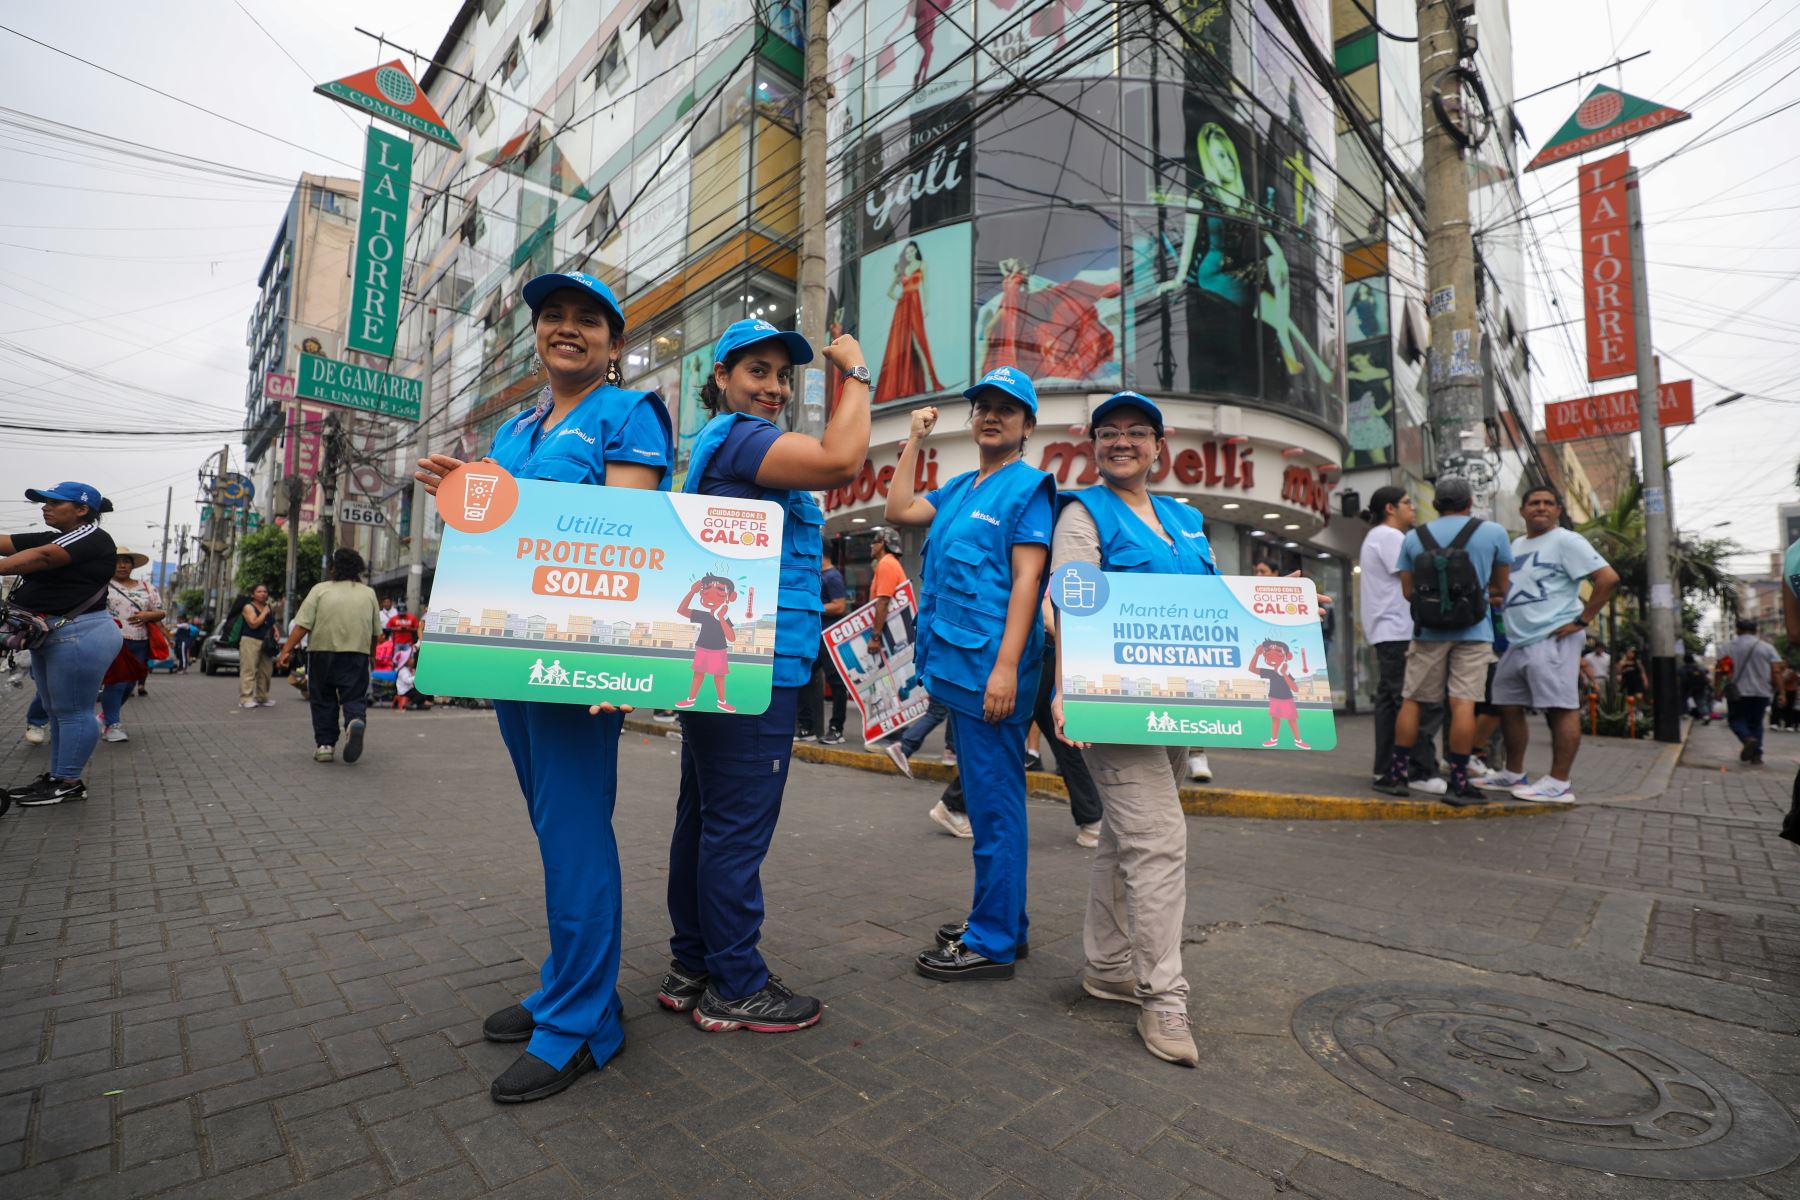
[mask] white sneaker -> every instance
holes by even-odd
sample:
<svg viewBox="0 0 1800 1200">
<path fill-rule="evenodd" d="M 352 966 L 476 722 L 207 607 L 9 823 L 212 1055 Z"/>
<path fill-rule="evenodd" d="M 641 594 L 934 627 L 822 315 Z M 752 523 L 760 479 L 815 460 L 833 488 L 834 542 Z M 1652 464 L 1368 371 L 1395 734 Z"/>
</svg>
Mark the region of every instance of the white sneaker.
<svg viewBox="0 0 1800 1200">
<path fill-rule="evenodd" d="M 254 700 L 247 699 L 240 701 L 240 709 L 252 709 L 258 706 Z"/>
<path fill-rule="evenodd" d="M 1097 848 L 1099 841 L 1100 823 L 1095 823 L 1077 826 L 1075 841 L 1079 847 L 1092 849 Z"/>
<path fill-rule="evenodd" d="M 255 707 L 273 707 L 277 702 L 272 698 L 266 698 L 255 702 Z"/>
<path fill-rule="evenodd" d="M 1212 780 L 1213 776 L 1206 753 L 1200 750 L 1190 752 L 1188 759 L 1188 772 L 1190 779 L 1199 782 L 1208 782 Z"/>
<path fill-rule="evenodd" d="M 1528 775 L 1522 772 L 1516 773 L 1502 769 L 1489 772 L 1486 776 L 1478 780 L 1471 774 L 1471 781 L 1481 787 L 1510 790 L 1521 787 L 1529 783 Z"/>
<path fill-rule="evenodd" d="M 1448 786 L 1446 780 L 1441 777 L 1434 776 L 1422 779 L 1408 780 L 1409 790 L 1435 796 L 1446 795 Z"/>
<path fill-rule="evenodd" d="M 1480 758 L 1472 757 L 1469 762 L 1466 770 L 1468 779 L 1472 782 L 1477 784 L 1497 772 Z"/>
<path fill-rule="evenodd" d="M 908 758 L 898 743 L 890 742 L 884 748 L 887 755 L 901 773 L 908 778 L 913 778 Z"/>
<path fill-rule="evenodd" d="M 24 737 L 26 744 L 31 745 L 42 745 L 47 743 L 49 739 L 47 726 L 28 725 Z"/>
<path fill-rule="evenodd" d="M 110 743 L 123 743 L 130 740 L 122 724 L 115 724 L 104 728 L 103 735 L 103 741 Z"/>
<path fill-rule="evenodd" d="M 965 839 L 972 838 L 972 829 L 966 815 L 952 812 L 941 799 L 928 813 L 929 817 L 952 836 Z"/>
<path fill-rule="evenodd" d="M 953 767 L 957 765 L 957 756 L 954 750 L 947 747 L 942 751 L 940 762 L 944 766 L 949 767 Z"/>
<path fill-rule="evenodd" d="M 1575 800 L 1571 784 L 1554 782 L 1547 777 L 1542 777 L 1537 783 L 1513 788 L 1511 793 L 1514 798 L 1530 802 L 1572 804 Z"/>
</svg>

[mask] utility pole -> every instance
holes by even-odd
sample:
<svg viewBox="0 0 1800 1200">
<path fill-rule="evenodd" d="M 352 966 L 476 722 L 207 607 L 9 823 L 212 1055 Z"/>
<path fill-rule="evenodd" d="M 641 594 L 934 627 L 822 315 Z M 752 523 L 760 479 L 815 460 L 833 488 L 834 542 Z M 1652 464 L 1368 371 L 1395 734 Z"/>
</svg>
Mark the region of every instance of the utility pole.
<svg viewBox="0 0 1800 1200">
<path fill-rule="evenodd" d="M 1626 171 L 1627 216 L 1637 363 L 1637 378 L 1646 541 L 1646 571 L 1649 588 L 1650 679 L 1656 741 L 1672 743 L 1680 740 L 1680 704 L 1676 652 L 1676 615 L 1671 556 L 1672 545 L 1666 460 L 1659 416 L 1659 365 L 1653 351 L 1640 191 L 1636 166 Z"/>
<path fill-rule="evenodd" d="M 324 461 L 321 482 L 321 507 L 320 520 L 323 562 L 328 566 L 335 549 L 335 521 L 337 476 L 340 463 L 340 446 L 341 436 L 339 418 L 333 413 L 324 418 Z"/>
<path fill-rule="evenodd" d="M 1476 267 L 1470 215 L 1467 168 L 1461 146 L 1438 113 L 1440 89 L 1456 89 L 1443 97 L 1444 108 L 1460 97 L 1460 80 L 1452 73 L 1466 56 L 1460 7 L 1473 8 L 1472 0 L 1420 0 L 1417 10 L 1427 228 L 1427 258 L 1431 344 L 1428 358 L 1429 414 L 1437 477 L 1462 476 L 1471 484 L 1477 513 L 1490 510 L 1492 477 L 1485 460 L 1485 430 L 1476 299 Z"/>
<path fill-rule="evenodd" d="M 290 624 L 296 605 L 298 543 L 301 506 L 306 486 L 305 480 L 297 473 L 290 473 L 283 480 L 286 496 L 287 551 L 286 556 L 283 597 L 283 620 Z"/>
<path fill-rule="evenodd" d="M 409 565 L 406 590 L 407 611 L 416 616 L 422 602 L 424 566 L 426 555 L 427 529 L 431 514 L 430 499 L 423 486 L 414 481 L 411 499 Z M 424 396 L 417 442 L 419 458 L 430 453 L 430 420 L 435 397 L 435 350 L 438 334 L 438 310 L 434 305 L 427 308 L 427 328 L 424 370 Z"/>
<path fill-rule="evenodd" d="M 157 568 L 163 572 L 163 579 L 157 586 L 164 591 L 172 593 L 174 589 L 171 585 L 172 577 L 167 566 L 172 516 L 172 500 L 173 490 L 172 485 L 166 491 L 165 512 L 161 550 L 157 567 L 153 569 L 153 577 Z"/>
<path fill-rule="evenodd" d="M 826 224 L 827 127 L 830 86 L 828 75 L 828 5 L 826 0 L 806 0 L 805 91 L 801 145 L 801 206 L 802 246 L 800 270 L 799 331 L 814 348 L 822 348 L 827 341 Z M 821 363 L 803 369 L 800 405 L 794 406 L 796 430 L 817 437 L 823 432 L 825 372 Z"/>
</svg>

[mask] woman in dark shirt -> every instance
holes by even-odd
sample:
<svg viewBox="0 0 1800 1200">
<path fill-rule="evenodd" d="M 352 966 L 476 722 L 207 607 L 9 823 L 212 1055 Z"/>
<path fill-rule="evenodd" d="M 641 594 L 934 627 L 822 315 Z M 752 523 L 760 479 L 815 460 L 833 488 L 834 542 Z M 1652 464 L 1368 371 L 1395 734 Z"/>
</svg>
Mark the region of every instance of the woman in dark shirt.
<svg viewBox="0 0 1800 1200">
<path fill-rule="evenodd" d="M 105 594 L 115 566 L 115 542 L 97 523 L 104 500 L 94 487 L 73 481 L 44 489 L 27 489 L 26 499 L 42 504 L 43 520 L 52 530 L 0 537 L 0 574 L 25 577 L 8 602 L 12 607 L 41 615 L 51 627 L 47 639 L 32 650 L 32 672 L 38 695 L 50 717 L 51 769 L 25 786 L 8 790 L 7 799 L 28 807 L 87 799 L 82 773 L 98 742 L 100 729 L 94 715 L 94 701 L 107 668 L 119 652 L 123 636 L 106 609 Z"/>
</svg>

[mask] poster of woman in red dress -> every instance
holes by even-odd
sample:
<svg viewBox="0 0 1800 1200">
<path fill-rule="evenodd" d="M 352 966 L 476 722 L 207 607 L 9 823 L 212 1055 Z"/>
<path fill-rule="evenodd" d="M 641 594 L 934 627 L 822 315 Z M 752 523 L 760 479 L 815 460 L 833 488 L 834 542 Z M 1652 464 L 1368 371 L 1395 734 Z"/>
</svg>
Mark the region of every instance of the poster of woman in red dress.
<svg viewBox="0 0 1800 1200">
<path fill-rule="evenodd" d="M 1111 300 L 1115 321 L 1121 288 L 1115 268 L 1112 280 L 1077 279 L 1061 282 L 1032 276 L 1026 263 L 1016 257 L 1001 260 L 1002 289 L 997 304 L 984 314 L 976 345 L 981 348 L 981 374 L 998 366 L 1015 366 L 1037 380 L 1101 381 L 1109 366 L 1115 382 L 1118 374 L 1117 338 L 1101 316 L 1100 304 Z"/>
<path fill-rule="evenodd" d="M 965 222 L 926 231 L 868 252 L 861 258 L 859 287 L 860 337 L 871 346 L 881 348 L 879 359 L 869 363 L 875 374 L 874 403 L 880 404 L 963 389 L 968 384 L 970 363 L 970 287 L 971 225 Z"/>
</svg>

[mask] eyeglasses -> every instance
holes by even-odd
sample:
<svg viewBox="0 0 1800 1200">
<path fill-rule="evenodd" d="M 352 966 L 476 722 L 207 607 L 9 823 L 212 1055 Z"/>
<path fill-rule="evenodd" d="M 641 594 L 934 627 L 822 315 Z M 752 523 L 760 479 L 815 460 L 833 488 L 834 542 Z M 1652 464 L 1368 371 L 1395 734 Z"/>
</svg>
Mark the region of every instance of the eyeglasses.
<svg viewBox="0 0 1800 1200">
<path fill-rule="evenodd" d="M 1111 444 L 1122 439 L 1132 444 L 1142 445 L 1153 442 L 1157 436 L 1155 430 L 1146 426 L 1134 426 L 1123 430 L 1110 426 L 1097 428 L 1094 432 L 1095 439 L 1099 444 L 1106 445 Z"/>
</svg>

